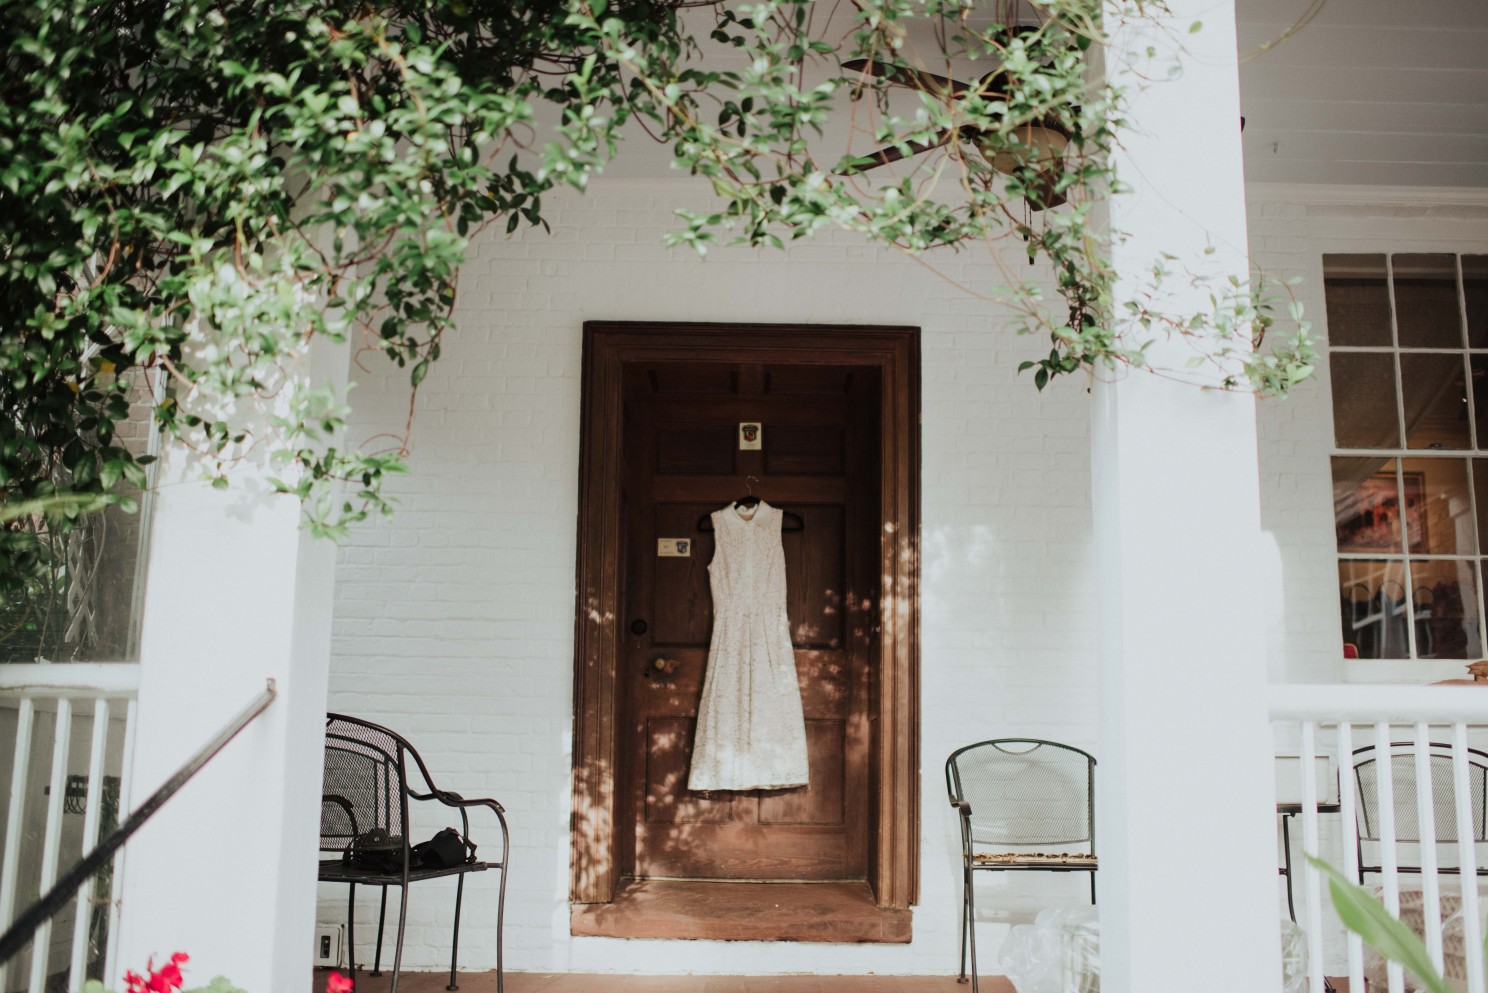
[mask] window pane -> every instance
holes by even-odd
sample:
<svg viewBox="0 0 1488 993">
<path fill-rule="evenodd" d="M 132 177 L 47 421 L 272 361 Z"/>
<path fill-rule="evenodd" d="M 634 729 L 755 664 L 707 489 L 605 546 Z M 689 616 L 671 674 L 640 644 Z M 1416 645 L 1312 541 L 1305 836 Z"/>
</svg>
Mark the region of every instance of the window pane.
<svg viewBox="0 0 1488 993">
<path fill-rule="evenodd" d="M 1336 346 L 1392 346 L 1385 255 L 1329 254 L 1323 256 L 1324 282 L 1329 344 Z"/>
<path fill-rule="evenodd" d="M 1412 609 L 1416 631 L 1417 655 L 1421 658 L 1456 659 L 1478 658 L 1481 653 L 1479 629 L 1479 601 L 1474 562 L 1457 560 L 1413 560 L 1411 570 L 1414 587 Z"/>
<path fill-rule="evenodd" d="M 1474 459 L 1472 467 L 1473 485 L 1475 493 L 1477 510 L 1477 528 L 1479 539 L 1479 550 L 1484 553 L 1488 553 L 1488 459 Z"/>
<path fill-rule="evenodd" d="M 1488 347 L 1488 255 L 1466 255 L 1461 257 L 1463 282 L 1469 341 L 1472 347 Z"/>
<path fill-rule="evenodd" d="M 1479 449 L 1488 448 L 1488 356 L 1479 356 L 1469 358 L 1469 365 L 1474 404 L 1477 445 Z"/>
<path fill-rule="evenodd" d="M 1408 635 L 1409 613 L 1406 607 L 1403 563 L 1398 561 L 1372 560 L 1351 560 L 1339 562 L 1341 620 L 1344 643 L 1354 645 L 1359 658 L 1370 659 L 1391 658 L 1400 659 L 1409 658 Z"/>
<path fill-rule="evenodd" d="M 1465 449 L 1471 447 L 1463 356 L 1425 353 L 1401 353 L 1401 381 L 1408 448 Z"/>
<path fill-rule="evenodd" d="M 1399 432 L 1395 400 L 1396 388 L 1393 356 L 1387 353 L 1347 353 L 1334 351 L 1329 356 L 1332 386 L 1336 444 L 1341 448 L 1399 448 Z"/>
<path fill-rule="evenodd" d="M 1474 554 L 1478 548 L 1467 485 L 1467 460 L 1419 458 L 1402 460 L 1403 509 L 1401 516 L 1408 538 L 1410 552 L 1440 555 Z"/>
<path fill-rule="evenodd" d="M 1449 254 L 1403 254 L 1393 256 L 1396 322 L 1400 347 L 1461 348 L 1463 344 L 1457 288 L 1455 257 Z"/>
<path fill-rule="evenodd" d="M 1337 548 L 1339 552 L 1402 552 L 1399 507 L 1395 459 L 1334 457 L 1332 461 Z"/>
</svg>

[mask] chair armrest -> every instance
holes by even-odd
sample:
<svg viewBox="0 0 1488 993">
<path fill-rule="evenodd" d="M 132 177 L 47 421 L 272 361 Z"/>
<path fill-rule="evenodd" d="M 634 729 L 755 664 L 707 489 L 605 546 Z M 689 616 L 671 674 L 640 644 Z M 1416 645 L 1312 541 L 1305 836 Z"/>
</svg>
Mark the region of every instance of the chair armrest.
<svg viewBox="0 0 1488 993">
<path fill-rule="evenodd" d="M 454 791 L 442 790 L 435 790 L 432 796 L 448 806 L 463 808 L 478 806 L 488 806 L 499 814 L 504 814 L 504 808 L 499 802 L 492 798 L 484 798 L 466 799 Z"/>
<path fill-rule="evenodd" d="M 322 807 L 329 803 L 340 807 L 345 813 L 350 824 L 352 837 L 360 833 L 355 814 L 354 808 L 350 801 L 344 797 L 337 794 L 322 794 Z"/>
</svg>

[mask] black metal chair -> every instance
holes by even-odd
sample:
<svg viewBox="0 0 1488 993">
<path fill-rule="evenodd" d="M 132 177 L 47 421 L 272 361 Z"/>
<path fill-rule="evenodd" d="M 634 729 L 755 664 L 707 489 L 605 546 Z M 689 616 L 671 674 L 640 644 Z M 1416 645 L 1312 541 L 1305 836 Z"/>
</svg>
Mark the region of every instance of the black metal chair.
<svg viewBox="0 0 1488 993">
<path fill-rule="evenodd" d="M 421 757 L 403 737 L 379 725 L 345 715 L 327 714 L 320 838 L 320 851 L 343 853 L 356 838 L 379 829 L 403 851 L 397 868 L 365 868 L 339 858 L 321 859 L 318 880 L 349 885 L 347 949 L 349 973 L 356 975 L 354 929 L 356 887 L 359 883 L 383 888 L 372 976 L 379 976 L 389 886 L 401 887 L 401 899 L 390 993 L 396 993 L 399 981 L 410 883 L 457 875 L 449 990 L 457 990 L 456 973 L 465 874 L 493 869 L 500 872 L 496 925 L 497 991 L 503 991 L 502 942 L 505 892 L 510 842 L 502 805 L 490 798 L 469 799 L 435 786 Z M 415 866 L 410 855 L 409 800 L 437 802 L 460 811 L 460 834 L 470 858 L 461 864 L 437 868 Z M 494 813 L 501 829 L 501 856 L 499 861 L 476 860 L 469 832 L 469 809 L 483 806 Z M 415 790 L 409 777 L 413 768 L 421 775 L 424 791 Z"/>
<path fill-rule="evenodd" d="M 1379 769 L 1377 752 L 1372 744 L 1354 750 L 1354 774 L 1356 787 L 1359 879 L 1362 885 L 1366 873 L 1383 873 L 1380 856 L 1381 812 L 1378 793 Z M 1417 808 L 1417 780 L 1414 747 L 1412 742 L 1391 742 L 1389 758 L 1392 784 L 1395 841 L 1419 844 L 1421 832 Z M 1458 837 L 1451 745 L 1429 742 L 1428 756 L 1433 818 L 1433 834 L 1437 844 L 1456 844 Z M 1469 801 L 1472 817 L 1472 839 L 1475 844 L 1488 844 L 1488 753 L 1468 748 Z M 1408 874 L 1420 874 L 1422 866 L 1401 864 L 1397 871 Z M 1469 873 L 1488 877 L 1488 865 L 1481 860 Z M 1440 866 L 1438 873 L 1460 875 L 1464 870 L 1460 866 Z M 1366 861 L 1366 852 L 1374 857 Z"/>
<path fill-rule="evenodd" d="M 1007 738 L 980 742 L 955 750 L 946 761 L 946 777 L 950 803 L 959 812 L 963 855 L 963 883 L 960 982 L 966 983 L 968 950 L 973 993 L 978 990 L 975 933 L 974 872 L 983 871 L 1089 872 L 1092 904 L 1096 898 L 1095 873 L 1098 867 L 1094 842 L 1094 758 L 1078 748 L 1040 739 Z M 1054 845 L 1087 846 L 1084 852 L 1048 851 Z M 1016 846 L 1014 851 L 990 851 L 989 846 Z"/>
</svg>

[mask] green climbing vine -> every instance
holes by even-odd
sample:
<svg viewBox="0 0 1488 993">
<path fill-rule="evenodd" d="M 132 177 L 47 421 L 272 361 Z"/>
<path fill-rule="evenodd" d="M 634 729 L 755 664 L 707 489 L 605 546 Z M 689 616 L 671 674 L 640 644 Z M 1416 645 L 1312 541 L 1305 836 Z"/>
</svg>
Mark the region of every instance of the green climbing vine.
<svg viewBox="0 0 1488 993">
<path fill-rule="evenodd" d="M 1103 6 L 1101 0 L 947 0 L 779 0 L 727 5 L 707 0 L 549 0 L 504 4 L 283 0 L 255 5 L 221 0 L 0 0 L 6 33 L 0 107 L 0 498 L 6 509 L 4 596 L 39 578 L 56 559 L 40 532 L 62 534 L 101 504 L 129 505 L 145 482 L 148 454 L 119 438 L 120 425 L 149 408 L 165 435 L 198 449 L 216 486 L 247 451 L 271 451 L 281 490 L 302 500 L 309 527 L 333 538 L 367 515 L 389 510 L 383 481 L 403 468 L 409 439 L 361 447 L 342 441 L 350 399 L 307 374 L 311 345 L 322 338 L 376 351 L 406 370 L 411 401 L 454 327 L 460 268 L 480 234 L 546 226 L 544 198 L 560 184 L 580 188 L 629 142 L 654 138 L 670 148 L 676 166 L 709 182 L 717 207 L 681 216 L 671 242 L 704 250 L 724 238 L 767 248 L 835 227 L 925 258 L 990 246 L 1004 277 L 997 285 L 960 287 L 1010 313 L 987 312 L 989 325 L 1048 338 L 1049 355 L 1026 364 L 1036 388 L 1071 373 L 1147 366 L 1146 345 L 1159 334 L 1192 338 L 1200 360 L 1226 367 L 1220 386 L 1282 393 L 1311 372 L 1311 346 L 1295 308 L 1288 337 L 1260 344 L 1276 309 L 1254 285 L 1222 285 L 1202 314 L 1168 314 L 1151 299 L 1119 300 L 1094 208 L 1117 184 L 1108 156 L 1122 125 L 1123 95 L 1089 69 L 1113 22 L 1161 12 L 1155 0 Z M 271 431 L 252 427 L 251 411 L 272 411 Z"/>
</svg>

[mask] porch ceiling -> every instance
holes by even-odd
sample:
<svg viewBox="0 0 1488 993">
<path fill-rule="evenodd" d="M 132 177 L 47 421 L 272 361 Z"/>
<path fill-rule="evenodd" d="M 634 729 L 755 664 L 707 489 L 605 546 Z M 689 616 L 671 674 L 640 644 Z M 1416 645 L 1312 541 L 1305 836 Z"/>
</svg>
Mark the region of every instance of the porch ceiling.
<svg viewBox="0 0 1488 993">
<path fill-rule="evenodd" d="M 1434 187 L 1488 187 L 1488 63 L 1480 54 L 1488 49 L 1488 3 L 1483 0 L 1327 0 L 1308 24 L 1281 44 L 1240 64 L 1246 178 L 1250 182 Z M 1307 13 L 1314 0 L 1236 0 L 1241 57 L 1285 33 Z M 637 130 L 624 153 L 604 171 L 612 177 L 672 177 L 669 149 L 650 143 Z M 838 152 L 845 146 L 834 123 L 826 145 Z"/>
<path fill-rule="evenodd" d="M 1255 182 L 1456 187 L 1488 187 L 1488 64 L 1481 55 L 1488 46 L 1488 4 L 1474 0 L 1328 0 L 1310 23 L 1280 45 L 1241 64 L 1242 110 L 1248 120 L 1243 140 L 1247 181 Z M 1282 34 L 1307 12 L 1314 0 L 1236 0 L 1241 57 Z"/>
</svg>

